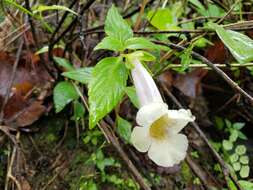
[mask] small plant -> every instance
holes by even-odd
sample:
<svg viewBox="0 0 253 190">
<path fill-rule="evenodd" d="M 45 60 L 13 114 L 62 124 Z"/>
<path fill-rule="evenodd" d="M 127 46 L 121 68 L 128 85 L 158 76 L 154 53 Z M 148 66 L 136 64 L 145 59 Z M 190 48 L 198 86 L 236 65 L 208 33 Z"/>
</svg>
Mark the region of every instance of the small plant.
<svg viewBox="0 0 253 190">
<path fill-rule="evenodd" d="M 240 122 L 233 123 L 227 119 L 223 120 L 222 118 L 216 117 L 216 124 L 217 128 L 221 130 L 222 129 L 229 134 L 229 138 L 222 141 L 222 143 L 220 147 L 223 152 L 223 155 L 225 159 L 231 170 L 232 170 L 236 173 L 239 173 L 240 178 L 247 178 L 249 175 L 250 170 L 249 163 L 249 158 L 246 153 L 247 149 L 246 149 L 245 145 L 238 145 L 238 139 L 245 140 L 248 138 L 241 132 L 241 130 L 245 125 L 244 123 L 240 123 Z"/>
</svg>

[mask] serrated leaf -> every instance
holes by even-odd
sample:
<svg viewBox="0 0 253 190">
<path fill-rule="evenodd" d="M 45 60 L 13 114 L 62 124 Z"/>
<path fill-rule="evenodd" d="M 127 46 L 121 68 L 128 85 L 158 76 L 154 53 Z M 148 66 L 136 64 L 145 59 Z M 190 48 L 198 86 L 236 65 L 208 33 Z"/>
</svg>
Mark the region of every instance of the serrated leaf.
<svg viewBox="0 0 253 190">
<path fill-rule="evenodd" d="M 62 67 L 67 71 L 71 71 L 75 69 L 71 63 L 66 59 L 61 57 L 55 57 L 57 56 L 53 57 L 53 58 L 58 65 Z"/>
<path fill-rule="evenodd" d="M 223 139 L 222 144 L 225 150 L 231 150 L 233 148 L 233 144 L 229 141 L 228 140 L 224 140 Z"/>
<path fill-rule="evenodd" d="M 101 60 L 94 68 L 92 75 L 92 79 L 89 85 L 89 93 L 88 91 L 89 99 L 90 112 L 89 125 L 92 129 L 97 123 L 102 118 L 107 114 L 119 103 L 123 96 L 126 83 L 128 76 L 127 70 L 125 66 L 121 61 L 121 58 L 112 57 L 108 57 Z"/>
<path fill-rule="evenodd" d="M 113 51 L 124 51 L 125 49 L 124 43 L 116 38 L 115 38 L 112 36 L 108 36 L 106 37 L 98 44 L 97 45 L 94 49 L 94 50 L 105 49 Z"/>
<path fill-rule="evenodd" d="M 253 40 L 247 36 L 238 32 L 233 31 L 229 30 L 226 30 L 222 27 L 216 24 L 210 24 L 211 28 L 215 29 L 215 30 L 219 37 L 228 48 L 236 60 L 241 63 L 249 62 L 253 60 Z"/>
<path fill-rule="evenodd" d="M 249 166 L 242 166 L 240 172 L 241 173 L 239 173 L 242 178 L 247 178 L 249 175 L 250 170 Z"/>
<path fill-rule="evenodd" d="M 91 67 L 85 67 L 87 68 L 82 68 L 70 71 L 69 71 L 62 73 L 62 75 L 73 80 L 80 82 L 84 84 L 88 84 L 89 82 L 92 78 L 92 72 L 93 68 Z"/>
<path fill-rule="evenodd" d="M 131 38 L 127 40 L 126 39 L 125 45 L 126 43 L 126 48 L 129 49 L 159 49 L 159 46 L 153 43 L 149 40 L 147 38 L 139 37 L 135 37 Z"/>
<path fill-rule="evenodd" d="M 74 100 L 78 99 L 79 97 L 78 93 L 76 91 L 75 87 L 69 82 L 63 81 L 65 82 L 62 82 L 58 83 L 54 89 L 53 96 L 56 113 L 60 112 L 67 104 Z"/>
<path fill-rule="evenodd" d="M 243 164 L 248 164 L 249 162 L 249 157 L 246 155 L 240 157 L 240 162 Z"/>
<path fill-rule="evenodd" d="M 246 147 L 243 145 L 239 145 L 235 148 L 235 152 L 239 155 L 242 155 L 246 153 Z"/>
<path fill-rule="evenodd" d="M 119 116 L 117 116 L 117 131 L 120 136 L 121 137 L 128 143 L 130 143 L 131 129 L 132 128 L 131 123 L 124 119 Z"/>
<path fill-rule="evenodd" d="M 105 22 L 105 33 L 109 36 L 111 36 L 117 39 L 123 43 L 124 43 L 124 41 L 132 37 L 133 37 L 133 32 L 131 28 L 128 24 L 119 13 L 117 9 L 114 5 L 112 5 L 107 14 Z"/>
<path fill-rule="evenodd" d="M 130 100 L 136 108 L 140 108 L 139 101 L 136 93 L 136 89 L 132 86 L 128 87 L 126 87 L 125 90 L 126 93 L 130 99 Z"/>
</svg>

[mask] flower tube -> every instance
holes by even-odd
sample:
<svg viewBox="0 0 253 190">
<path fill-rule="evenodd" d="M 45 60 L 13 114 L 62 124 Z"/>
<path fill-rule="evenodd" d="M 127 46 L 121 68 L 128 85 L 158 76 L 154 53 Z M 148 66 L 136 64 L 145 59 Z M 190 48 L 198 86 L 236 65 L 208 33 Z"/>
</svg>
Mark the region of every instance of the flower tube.
<svg viewBox="0 0 253 190">
<path fill-rule="evenodd" d="M 143 152 L 147 152 L 150 159 L 158 165 L 165 167 L 170 167 L 177 164 L 185 158 L 188 146 L 188 141 L 185 135 L 179 133 L 188 123 L 194 121 L 195 117 L 192 115 L 190 110 L 181 109 L 177 110 L 169 110 L 167 104 L 163 102 L 161 95 L 154 81 L 151 76 L 148 72 L 143 66 L 137 58 L 132 61 L 134 67 L 131 72 L 134 83 L 139 101 L 141 107 L 137 113 L 136 120 L 139 126 L 135 126 L 131 134 L 131 141 L 133 145 L 138 151 Z"/>
</svg>

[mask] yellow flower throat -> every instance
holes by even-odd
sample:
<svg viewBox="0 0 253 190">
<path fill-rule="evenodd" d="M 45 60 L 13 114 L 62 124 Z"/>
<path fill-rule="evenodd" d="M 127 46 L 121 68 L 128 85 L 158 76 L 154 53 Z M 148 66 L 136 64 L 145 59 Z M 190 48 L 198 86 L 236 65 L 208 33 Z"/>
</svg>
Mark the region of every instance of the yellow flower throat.
<svg viewBox="0 0 253 190">
<path fill-rule="evenodd" d="M 150 127 L 149 132 L 151 137 L 156 138 L 154 139 L 162 140 L 166 138 L 167 136 L 167 130 L 169 123 L 169 119 L 167 114 L 166 114 L 162 116 L 154 122 L 153 123 Z"/>
</svg>

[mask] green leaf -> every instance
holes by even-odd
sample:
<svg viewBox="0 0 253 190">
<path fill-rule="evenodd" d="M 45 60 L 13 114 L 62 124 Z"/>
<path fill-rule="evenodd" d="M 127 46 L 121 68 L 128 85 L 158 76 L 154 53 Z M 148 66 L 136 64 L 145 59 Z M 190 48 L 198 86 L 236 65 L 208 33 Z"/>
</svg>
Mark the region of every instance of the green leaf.
<svg viewBox="0 0 253 190">
<path fill-rule="evenodd" d="M 136 58 L 140 60 L 141 61 L 146 61 L 148 62 L 153 61 L 157 58 L 156 57 L 149 53 L 148 52 L 139 50 L 140 51 L 135 51 L 132 53 L 126 55 L 127 60 L 131 63 L 134 60 L 132 59 L 136 59 Z"/>
<path fill-rule="evenodd" d="M 197 10 L 201 15 L 206 16 L 207 16 L 205 7 L 204 7 L 200 1 L 198 0 L 189 0 L 189 2 L 193 4 L 197 9 Z"/>
<path fill-rule="evenodd" d="M 232 126 L 234 129 L 241 130 L 245 125 L 246 124 L 241 122 L 237 122 L 232 125 Z"/>
<path fill-rule="evenodd" d="M 131 130 L 132 126 L 131 128 L 131 123 L 124 119 L 119 116 L 117 116 L 117 121 L 116 119 L 117 127 L 117 131 L 120 136 L 121 137 L 128 143 L 130 143 Z"/>
<path fill-rule="evenodd" d="M 48 52 L 49 48 L 49 46 L 45 46 L 43 47 L 37 51 L 36 50 L 35 55 L 37 55 Z M 60 48 L 64 49 L 64 46 L 60 45 L 56 45 L 55 44 L 54 49 L 59 48 Z"/>
<path fill-rule="evenodd" d="M 249 62 L 253 60 L 253 40 L 247 36 L 238 32 L 233 31 L 229 30 L 226 30 L 222 27 L 216 24 L 212 24 L 214 23 L 210 24 L 211 28 L 215 29 L 215 30 L 219 37 L 228 48 L 236 60 L 241 63 Z"/>
<path fill-rule="evenodd" d="M 238 145 L 235 150 L 235 151 L 238 155 L 242 155 L 246 153 L 246 147 L 243 145 Z"/>
<path fill-rule="evenodd" d="M 177 18 L 175 14 L 170 9 L 164 8 L 160 8 L 162 9 L 153 10 L 148 12 L 147 17 L 150 23 L 155 27 L 160 30 L 162 30 L 175 29 L 175 28 L 177 25 Z"/>
<path fill-rule="evenodd" d="M 84 108 L 83 104 L 78 101 L 74 101 L 74 114 L 72 118 L 70 118 L 77 121 L 84 117 L 85 112 L 85 108 Z"/>
<path fill-rule="evenodd" d="M 241 167 L 241 166 L 240 162 L 236 162 L 232 164 L 234 170 L 236 171 L 240 171 Z"/>
<path fill-rule="evenodd" d="M 233 144 L 229 141 L 228 140 L 224 140 L 223 139 L 222 144 L 225 150 L 231 150 L 233 148 Z"/>
<path fill-rule="evenodd" d="M 98 44 L 97 45 L 94 49 L 94 50 L 105 49 L 115 51 L 124 51 L 125 49 L 124 43 L 116 38 L 112 37 L 113 36 L 110 36 L 106 37 Z"/>
<path fill-rule="evenodd" d="M 30 16 L 34 16 L 33 13 L 28 10 L 16 2 L 17 1 L 11 0 L 4 0 L 5 2 L 13 6 L 24 13 L 30 15 Z"/>
<path fill-rule="evenodd" d="M 222 118 L 217 116 L 215 118 L 215 123 L 218 129 L 221 130 L 224 128 L 224 122 Z"/>
<path fill-rule="evenodd" d="M 75 69 L 71 63 L 66 59 L 61 57 L 56 57 L 55 55 L 54 59 L 57 64 L 65 69 L 65 70 L 70 71 L 74 70 Z"/>
<path fill-rule="evenodd" d="M 128 76 L 127 70 L 124 64 L 122 64 L 121 58 L 112 57 L 108 57 L 101 60 L 95 67 L 92 74 L 92 79 L 89 85 L 89 93 L 88 91 L 89 99 L 90 113 L 89 124 L 90 128 L 94 127 L 100 119 L 101 119 L 113 109 L 121 100 L 124 94 L 124 90 L 126 85 L 126 83 Z"/>
<path fill-rule="evenodd" d="M 243 164 L 248 164 L 249 162 L 249 157 L 246 155 L 240 157 L 240 162 Z"/>
<path fill-rule="evenodd" d="M 241 186 L 243 189 L 244 190 L 253 190 L 253 183 L 249 181 L 241 180 L 238 181 Z"/>
<path fill-rule="evenodd" d="M 79 97 L 78 93 L 76 91 L 75 87 L 69 82 L 63 81 L 65 82 L 62 82 L 58 83 L 54 89 L 53 96 L 54 103 L 56 111 L 56 113 L 60 112 L 67 104 L 74 100 L 78 99 Z"/>
<path fill-rule="evenodd" d="M 52 5 L 48 6 L 44 5 L 37 5 L 39 6 L 32 7 L 33 11 L 34 14 L 40 12 L 48 11 L 50 10 L 54 10 L 67 11 L 75 15 L 79 15 L 74 11 L 72 10 L 67 7 L 59 5 Z"/>
<path fill-rule="evenodd" d="M 126 48 L 129 49 L 159 49 L 159 46 L 155 44 L 146 38 L 140 37 L 134 37 L 132 38 L 131 38 L 127 40 L 126 39 L 125 45 L 126 43 Z"/>
<path fill-rule="evenodd" d="M 240 173 L 239 173 L 242 178 L 247 178 L 249 175 L 250 170 L 249 166 L 245 166 L 245 165 L 241 167 Z"/>
<path fill-rule="evenodd" d="M 230 143 L 231 142 L 235 142 L 237 140 L 238 136 L 238 131 L 236 130 L 232 130 L 230 137 L 229 138 Z"/>
<path fill-rule="evenodd" d="M 232 163 L 236 162 L 236 160 L 237 162 L 239 158 L 238 154 L 234 153 L 235 154 L 232 154 L 229 158 Z"/>
<path fill-rule="evenodd" d="M 228 128 L 231 128 L 232 126 L 231 120 L 230 122 L 228 119 L 225 119 L 225 123 Z"/>
<path fill-rule="evenodd" d="M 107 14 L 105 22 L 105 32 L 107 35 L 117 39 L 123 43 L 128 39 L 133 37 L 133 32 L 131 28 L 128 24 L 119 13 L 117 9 L 114 5 L 112 5 Z"/>
<path fill-rule="evenodd" d="M 139 109 L 140 108 L 139 101 L 137 96 L 136 91 L 134 86 L 129 86 L 131 87 L 126 87 L 125 90 L 126 93 L 130 99 L 130 100 L 133 104 L 135 107 Z"/>
<path fill-rule="evenodd" d="M 91 81 L 92 77 L 92 72 L 93 68 L 91 67 L 85 67 L 87 68 L 82 68 L 74 70 L 69 71 L 62 73 L 62 75 L 73 80 L 80 82 L 84 84 L 88 84 Z"/>
<path fill-rule="evenodd" d="M 240 139 L 247 140 L 248 139 L 246 135 L 240 131 L 238 131 L 238 136 Z"/>
</svg>

